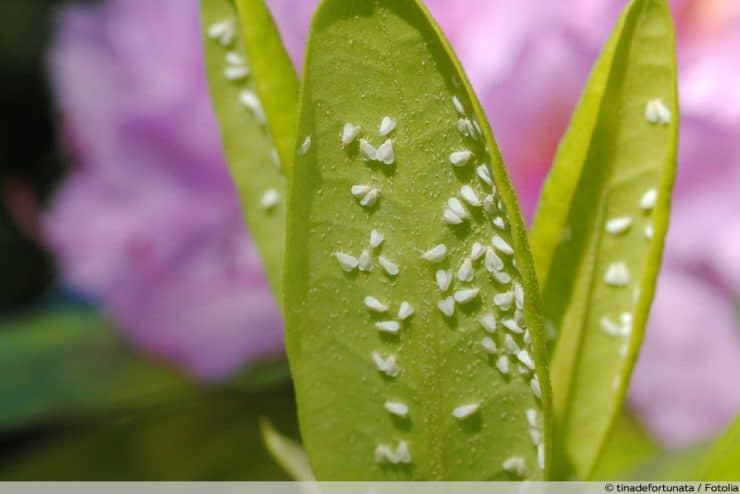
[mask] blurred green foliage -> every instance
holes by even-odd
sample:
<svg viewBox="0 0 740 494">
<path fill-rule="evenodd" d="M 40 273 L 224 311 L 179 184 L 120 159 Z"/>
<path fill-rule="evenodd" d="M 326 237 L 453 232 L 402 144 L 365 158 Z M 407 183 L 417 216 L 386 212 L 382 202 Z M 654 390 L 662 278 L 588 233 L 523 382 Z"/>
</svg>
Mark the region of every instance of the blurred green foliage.
<svg viewBox="0 0 740 494">
<path fill-rule="evenodd" d="M 289 480 L 286 474 L 268 455 L 260 438 L 258 420 L 260 416 L 269 416 L 281 432 L 297 439 L 298 431 L 290 382 L 276 387 L 252 392 L 218 391 L 204 392 L 166 404 L 142 409 L 114 420 L 100 421 L 35 445 L 18 454 L 13 460 L 0 467 L 0 480 Z"/>
<path fill-rule="evenodd" d="M 194 387 L 176 373 L 145 360 L 127 348 L 105 320 L 93 313 L 76 311 L 55 312 L 31 314 L 0 324 L 0 375 L 5 377 L 0 381 L 0 433 L 12 429 L 32 426 L 47 420 L 61 421 L 70 418 L 79 420 L 88 415 L 122 407 L 130 407 L 141 402 L 161 401 L 170 397 L 184 394 Z"/>
<path fill-rule="evenodd" d="M 258 421 L 261 416 L 270 417 L 283 432 L 296 439 L 298 435 L 289 370 L 285 362 L 269 362 L 253 368 L 235 382 L 208 386 L 191 382 L 177 372 L 150 361 L 130 349 L 104 319 L 93 312 L 63 310 L 28 314 L 0 325 L 0 454 L 3 448 L 2 436 L 6 437 L 4 460 L 0 458 L 0 479 L 143 480 L 283 479 L 282 470 L 269 458 L 260 439 Z M 20 446 L 9 443 L 7 437 L 30 432 Z"/>
<path fill-rule="evenodd" d="M 711 446 L 694 473 L 694 480 L 719 481 L 734 481 L 740 479 L 740 415 L 738 415 L 732 424 L 717 439 Z"/>
<path fill-rule="evenodd" d="M 654 458 L 662 452 L 661 448 L 647 433 L 642 426 L 629 410 L 625 410 L 615 424 L 605 445 L 604 450 L 591 476 L 592 480 L 622 480 L 629 478 L 629 474 Z"/>
</svg>

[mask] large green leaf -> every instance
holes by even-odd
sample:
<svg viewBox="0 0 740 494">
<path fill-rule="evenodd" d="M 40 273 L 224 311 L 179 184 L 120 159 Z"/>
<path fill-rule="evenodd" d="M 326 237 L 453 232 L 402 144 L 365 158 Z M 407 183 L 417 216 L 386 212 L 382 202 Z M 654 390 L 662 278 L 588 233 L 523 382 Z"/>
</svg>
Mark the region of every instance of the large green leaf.
<svg viewBox="0 0 740 494">
<path fill-rule="evenodd" d="M 295 72 L 285 54 L 278 34 L 261 0 L 240 1 L 245 27 L 251 30 L 245 39 L 260 46 L 246 49 L 244 36 L 238 21 L 239 15 L 232 0 L 201 0 L 201 13 L 204 36 L 204 50 L 212 102 L 220 127 L 224 150 L 251 235 L 257 245 L 271 285 L 278 301 L 282 303 L 282 268 L 284 249 L 287 183 L 281 167 L 288 144 L 292 145 L 294 137 L 290 120 L 294 119 L 298 85 Z M 263 46 L 267 51 L 260 53 Z"/>
<path fill-rule="evenodd" d="M 101 418 L 97 421 L 63 431 L 54 436 L 29 443 L 0 463 L 0 480 L 103 480 L 142 481 L 291 480 L 270 457 L 261 442 L 258 421 L 260 415 L 269 415 L 281 429 L 294 438 L 298 435 L 293 395 L 289 384 L 280 387 L 248 393 L 238 393 L 222 390 L 203 393 L 169 403 L 138 410 L 134 413 Z"/>
<path fill-rule="evenodd" d="M 296 387 L 302 436 L 314 472 L 319 480 L 470 479 L 542 478 L 545 474 L 538 461 L 538 443 L 544 460 L 550 431 L 549 388 L 536 280 L 519 209 L 485 117 L 453 53 L 429 14 L 414 0 L 377 0 L 362 2 L 326 0 L 314 17 L 307 51 L 298 135 L 299 148 L 291 184 L 285 276 L 288 353 Z M 448 269 L 451 287 L 441 290 L 446 283 Z M 352 126 L 362 127 L 356 137 Z"/>
<path fill-rule="evenodd" d="M 699 465 L 694 476 L 695 480 L 712 481 L 740 481 L 740 414 L 726 431 L 715 441 Z"/>
<path fill-rule="evenodd" d="M 84 416 L 124 408 L 130 408 L 174 398 L 190 391 L 192 386 L 174 372 L 160 367 L 137 356 L 125 346 L 102 318 L 88 312 L 55 312 L 19 317 L 3 323 L 0 329 L 0 432 L 13 428 L 32 426 L 42 421 Z"/>
<path fill-rule="evenodd" d="M 675 172 L 678 120 L 674 34 L 669 11 L 664 0 L 634 0 L 629 4 L 597 62 L 547 180 L 530 237 L 541 286 L 546 323 L 558 336 L 550 369 L 553 377 L 553 404 L 558 433 L 553 458 L 570 462 L 577 477 L 589 477 L 613 422 L 620 413 L 629 378 L 639 350 L 653 294 L 667 228 L 671 193 Z M 567 465 L 557 465 L 558 475 L 566 475 Z"/>
</svg>

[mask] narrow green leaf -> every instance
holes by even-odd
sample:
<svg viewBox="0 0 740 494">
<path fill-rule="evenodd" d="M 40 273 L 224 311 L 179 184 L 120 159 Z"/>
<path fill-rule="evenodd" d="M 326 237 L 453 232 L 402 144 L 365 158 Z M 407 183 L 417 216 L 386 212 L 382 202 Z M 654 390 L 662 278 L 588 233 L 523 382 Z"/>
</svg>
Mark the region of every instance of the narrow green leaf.
<svg viewBox="0 0 740 494">
<path fill-rule="evenodd" d="M 709 481 L 740 481 L 740 414 L 728 428 L 713 444 L 699 466 L 694 477 L 696 480 Z"/>
<path fill-rule="evenodd" d="M 621 411 L 627 384 L 641 344 L 658 272 L 668 220 L 671 193 L 675 172 L 678 120 L 674 34 L 669 11 L 664 0 L 633 0 L 625 11 L 596 64 L 544 188 L 530 238 L 541 285 L 546 325 L 559 333 L 552 360 L 553 401 L 557 430 L 554 458 L 570 461 L 577 477 L 589 477 L 613 422 Z M 669 123 L 647 121 L 663 118 L 666 109 L 671 114 Z M 558 466 L 559 475 L 565 475 L 566 465 Z"/>
<path fill-rule="evenodd" d="M 273 426 L 269 419 L 263 417 L 260 421 L 260 428 L 262 439 L 267 450 L 275 460 L 290 476 L 293 480 L 300 481 L 314 481 L 316 480 L 311 469 L 308 459 L 304 450 L 297 442 L 279 433 Z"/>
<path fill-rule="evenodd" d="M 543 458 L 550 431 L 549 390 L 537 286 L 525 232 L 516 200 L 484 114 L 454 55 L 431 17 L 416 0 L 377 0 L 365 2 L 326 0 L 315 15 L 308 45 L 298 135 L 299 148 L 291 188 L 285 279 L 288 352 L 296 388 L 303 441 L 315 474 L 321 480 L 436 480 L 544 478 L 532 434 L 542 445 Z M 520 359 L 536 369 L 534 373 L 505 348 L 521 347 Z M 497 191 L 477 175 L 492 176 Z M 346 123 L 362 128 L 355 139 Z M 525 411 L 532 409 L 533 420 L 530 428 Z M 434 247 L 447 246 L 444 255 Z"/>
<path fill-rule="evenodd" d="M 162 402 L 192 392 L 192 387 L 174 372 L 159 367 L 135 355 L 123 344 L 105 321 L 95 314 L 69 311 L 26 316 L 4 322 L 0 328 L 0 431 L 32 426 L 42 421 L 82 416 Z"/>
<path fill-rule="evenodd" d="M 267 119 L 267 124 L 282 165 L 284 175 L 289 179 L 291 175 L 297 118 L 299 90 L 299 81 L 294 67 L 289 57 L 270 12 L 263 0 L 235 0 L 239 15 L 247 57 L 253 76 L 254 88 L 262 103 Z"/>
<path fill-rule="evenodd" d="M 281 167 L 280 146 L 285 147 L 285 142 L 294 140 L 286 120 L 292 118 L 295 112 L 274 116 L 272 112 L 284 110 L 283 105 L 290 106 L 296 99 L 289 89 L 296 90 L 295 72 L 292 66 L 287 74 L 284 60 L 276 54 L 280 41 L 274 25 L 264 26 L 255 34 L 250 34 L 249 41 L 264 43 L 276 58 L 274 67 L 265 70 L 265 60 L 258 56 L 253 61 L 254 49 L 247 51 L 236 8 L 231 0 L 201 0 L 201 14 L 204 37 L 204 52 L 212 102 L 220 128 L 225 153 L 250 233 L 258 248 L 270 283 L 278 301 L 282 303 L 282 270 L 284 247 L 287 186 Z M 258 2 L 242 2 L 244 8 L 254 11 Z M 249 27 L 254 28 L 258 22 L 250 22 Z M 277 101 L 281 98 L 286 98 L 282 104 Z"/>
</svg>

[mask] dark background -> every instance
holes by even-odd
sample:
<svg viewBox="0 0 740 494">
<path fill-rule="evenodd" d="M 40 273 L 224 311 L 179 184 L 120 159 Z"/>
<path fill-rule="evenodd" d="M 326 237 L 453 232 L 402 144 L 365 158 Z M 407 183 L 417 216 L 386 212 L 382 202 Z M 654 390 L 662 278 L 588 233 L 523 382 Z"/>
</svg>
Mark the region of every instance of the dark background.
<svg viewBox="0 0 740 494">
<path fill-rule="evenodd" d="M 53 32 L 53 13 L 67 0 L 0 0 L 0 106 L 2 113 L 0 124 L 0 229 L 0 309 L 4 314 L 11 310 L 26 307 L 37 302 L 48 293 L 54 279 L 53 263 L 34 238 L 15 222 L 7 200 L 25 190 L 32 191 L 40 206 L 48 201 L 56 184 L 64 172 L 67 161 L 56 146 L 54 109 L 45 75 L 45 51 Z"/>
</svg>

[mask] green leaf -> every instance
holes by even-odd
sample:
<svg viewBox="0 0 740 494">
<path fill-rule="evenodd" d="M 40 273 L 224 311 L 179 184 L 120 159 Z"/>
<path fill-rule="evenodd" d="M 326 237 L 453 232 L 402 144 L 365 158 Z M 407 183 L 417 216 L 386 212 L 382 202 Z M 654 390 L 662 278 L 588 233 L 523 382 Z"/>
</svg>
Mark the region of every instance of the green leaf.
<svg viewBox="0 0 740 494">
<path fill-rule="evenodd" d="M 69 311 L 26 316 L 2 323 L 0 327 L 0 389 L 0 431 L 32 426 L 42 421 L 55 420 L 160 402 L 186 394 L 192 387 L 175 372 L 164 369 L 135 355 L 123 344 L 105 321 L 95 314 Z"/>
<path fill-rule="evenodd" d="M 263 417 L 260 421 L 260 429 L 263 441 L 267 450 L 281 467 L 288 473 L 293 480 L 307 482 L 316 480 L 311 469 L 307 456 L 301 445 L 290 438 L 279 433 L 273 426 L 269 419 Z"/>
<path fill-rule="evenodd" d="M 201 0 L 201 13 L 204 36 L 204 50 L 212 102 L 220 127 L 224 150 L 250 232 L 261 255 L 269 281 L 278 301 L 282 304 L 282 270 L 284 247 L 287 186 L 285 177 L 281 170 L 281 155 L 294 138 L 289 120 L 294 119 L 296 97 L 298 85 L 294 70 L 281 49 L 279 36 L 266 11 L 253 20 L 249 19 L 249 14 L 259 14 L 264 7 L 260 1 L 240 1 L 246 26 L 254 31 L 247 36 L 249 42 L 264 45 L 266 52 L 259 55 L 257 46 L 246 49 L 244 36 L 237 20 L 238 14 L 232 0 Z M 264 59 L 271 55 L 272 66 Z"/>
<path fill-rule="evenodd" d="M 267 118 L 267 124 L 282 165 L 284 174 L 288 179 L 292 176 L 293 147 L 295 143 L 299 89 L 299 81 L 294 67 L 289 57 L 270 12 L 263 0 L 235 0 L 239 15 L 247 58 L 253 75 L 254 89 L 259 96 Z"/>
<path fill-rule="evenodd" d="M 728 428 L 713 444 L 703 459 L 694 476 L 695 480 L 710 481 L 740 481 L 740 442 L 740 414 Z"/>
<path fill-rule="evenodd" d="M 43 440 L 38 439 L 25 445 L 11 456 L 6 456 L 0 466 L 0 480 L 86 481 L 99 480 L 140 481 L 291 480 L 270 457 L 261 442 L 258 421 L 259 415 L 268 415 L 294 439 L 298 436 L 293 395 L 289 384 L 276 388 L 247 393 L 236 393 L 226 390 L 215 390 L 145 409 L 139 409 L 133 414 L 115 416 L 67 429 Z"/>
<path fill-rule="evenodd" d="M 547 446 L 550 428 L 549 389 L 537 287 L 525 231 L 516 200 L 485 117 L 453 53 L 429 14 L 414 0 L 377 0 L 370 2 L 326 0 L 314 17 L 307 51 L 298 136 L 299 147 L 291 188 L 285 276 L 287 350 L 296 387 L 303 442 L 317 478 L 321 480 L 437 480 L 543 478 L 525 411 L 535 410 L 535 433 Z M 504 349 L 504 336 L 531 356 L 535 375 Z M 340 139 L 346 122 L 362 128 L 357 138 L 344 146 Z M 442 243 L 448 250 L 439 262 L 422 259 L 423 253 Z M 454 278 L 449 289 L 441 291 L 435 280 L 437 271 L 449 270 Z M 462 204 L 461 187 L 466 184 L 483 205 Z M 489 313 L 497 318 L 494 335 L 484 330 L 478 319 Z M 477 241 L 484 255 L 466 268 L 464 261 Z M 380 124 L 386 115 L 397 121 L 397 128 L 381 137 Z M 362 144 L 377 147 L 381 160 L 363 160 Z M 449 218 L 470 215 L 457 226 L 443 223 L 445 207 Z M 482 174 L 493 176 L 497 192 L 476 175 L 479 165 Z M 459 299 L 452 316 L 444 315 L 438 304 L 448 311 L 454 292 Z M 504 375 L 495 364 L 505 355 L 510 368 Z M 372 248 L 371 231 L 384 235 L 384 241 Z M 404 320 L 400 313 L 405 301 L 415 312 Z M 535 396 L 530 382 L 540 384 L 542 401 Z M 451 154 L 468 149 L 472 155 L 453 154 L 459 166 L 451 165 Z M 348 271 L 342 269 L 338 252 L 360 258 L 342 258 Z M 352 189 L 356 184 L 377 188 L 378 196 L 363 187 Z M 494 281 L 485 264 L 503 281 Z M 513 298 L 513 285 L 524 287 Z M 512 473 L 522 461 L 522 474 Z M 456 196 L 461 203 L 447 205 Z M 527 327 L 526 337 L 516 330 Z M 503 320 L 515 329 L 504 329 Z"/>
<path fill-rule="evenodd" d="M 641 344 L 660 263 L 669 212 L 671 192 L 675 174 L 678 120 L 674 34 L 669 11 L 664 0 L 634 0 L 629 4 L 595 66 L 543 190 L 530 238 L 540 282 L 546 325 L 559 333 L 550 369 L 553 379 L 553 404 L 558 433 L 553 458 L 571 461 L 575 474 L 581 478 L 589 477 L 610 429 L 621 410 L 626 388 Z M 647 113 L 660 113 L 664 109 L 670 110 L 670 124 L 648 123 Z M 653 208 L 642 207 L 651 201 L 650 190 L 658 191 Z M 568 475 L 566 464 L 557 465 L 558 476 Z M 632 224 L 619 223 L 626 216 Z"/>
</svg>

